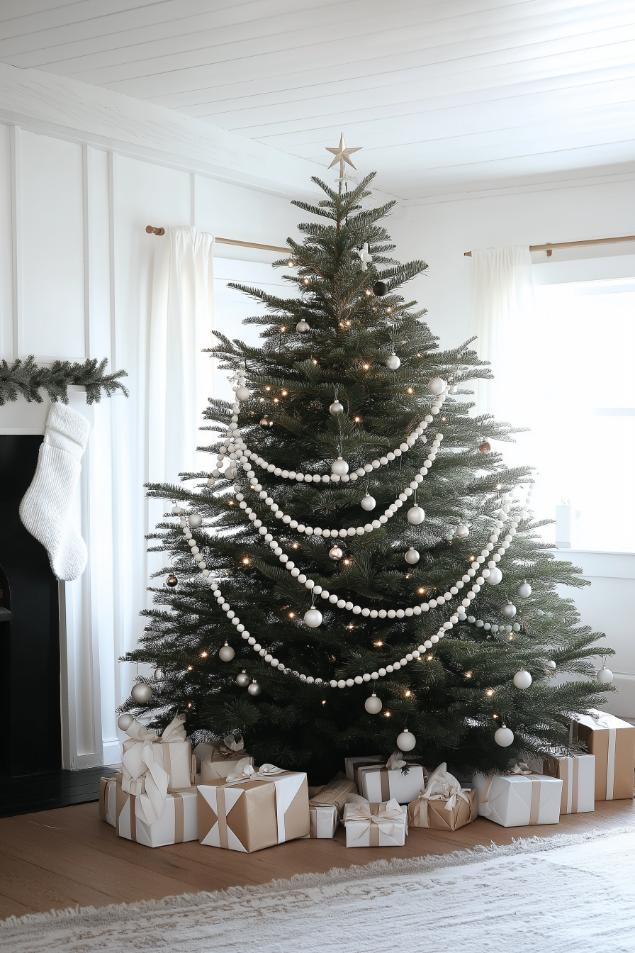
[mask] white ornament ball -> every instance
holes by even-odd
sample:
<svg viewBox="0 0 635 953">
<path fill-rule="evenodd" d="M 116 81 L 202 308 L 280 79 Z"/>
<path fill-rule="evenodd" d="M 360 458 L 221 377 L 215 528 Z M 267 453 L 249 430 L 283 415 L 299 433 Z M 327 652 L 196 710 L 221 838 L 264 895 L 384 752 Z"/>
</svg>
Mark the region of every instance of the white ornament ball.
<svg viewBox="0 0 635 953">
<path fill-rule="evenodd" d="M 414 505 L 408 510 L 407 515 L 407 521 L 412 525 L 419 525 L 424 521 L 425 517 L 425 512 L 422 507 L 418 505 Z"/>
<path fill-rule="evenodd" d="M 242 402 L 248 400 L 251 395 L 251 393 L 247 387 L 241 384 L 236 390 L 236 396 L 238 400 Z"/>
<path fill-rule="evenodd" d="M 380 698 L 374 693 L 366 699 L 364 705 L 367 712 L 374 715 L 379 713 L 382 708 L 382 702 Z"/>
<path fill-rule="evenodd" d="M 415 565 L 419 562 L 420 558 L 420 554 L 417 550 L 412 547 L 410 547 L 406 552 L 404 557 L 407 564 L 411 565 Z"/>
<path fill-rule="evenodd" d="M 525 580 L 521 584 L 518 589 L 518 595 L 523 598 L 528 598 L 532 593 L 532 588 L 528 582 Z"/>
<path fill-rule="evenodd" d="M 612 683 L 614 679 L 613 672 L 605 666 L 597 672 L 597 679 L 600 684 L 604 685 L 608 685 Z"/>
<path fill-rule="evenodd" d="M 133 687 L 131 691 L 131 695 L 134 701 L 141 705 L 145 705 L 149 703 L 152 697 L 152 691 L 151 687 L 141 682 L 137 682 Z"/>
<path fill-rule="evenodd" d="M 118 726 L 122 731 L 127 732 L 134 720 L 133 716 L 128 713 L 122 713 L 118 718 L 117 722 Z"/>
<path fill-rule="evenodd" d="M 236 676 L 235 682 L 241 687 L 245 687 L 249 684 L 250 680 L 250 676 L 245 672 L 247 671 L 243 670 Z"/>
<path fill-rule="evenodd" d="M 370 494 L 366 494 L 361 501 L 361 507 L 366 511 L 372 511 L 376 506 L 376 501 L 374 497 Z"/>
<path fill-rule="evenodd" d="M 504 725 L 503 725 L 497 729 L 494 735 L 494 742 L 501 747 L 506 748 L 513 744 L 514 740 L 514 735 L 512 731 Z"/>
<path fill-rule="evenodd" d="M 428 389 L 431 394 L 438 396 L 442 394 L 445 390 L 447 386 L 447 382 L 443 378 L 439 377 L 433 377 L 428 383 Z"/>
<path fill-rule="evenodd" d="M 512 603 L 508 601 L 506 605 L 504 606 L 502 611 L 504 616 L 509 619 L 515 618 L 517 611 L 516 607 Z"/>
<path fill-rule="evenodd" d="M 522 669 L 515 673 L 513 680 L 513 684 L 518 689 L 524 690 L 529 688 L 532 683 L 532 675 L 527 671 Z"/>
<path fill-rule="evenodd" d="M 556 661 L 552 660 L 547 660 L 545 664 L 545 668 L 550 671 L 555 671 L 557 667 Z"/>
<path fill-rule="evenodd" d="M 455 536 L 460 539 L 466 539 L 469 535 L 469 527 L 464 524 L 459 524 L 456 528 L 455 532 Z"/>
<path fill-rule="evenodd" d="M 310 330 L 310 326 L 305 319 L 300 319 L 296 325 L 296 331 L 301 333 L 305 333 Z"/>
<path fill-rule="evenodd" d="M 306 625 L 312 628 L 316 628 L 321 625 L 323 618 L 322 613 L 316 608 L 312 607 L 306 611 L 303 618 Z"/>
<path fill-rule="evenodd" d="M 199 528 L 202 523 L 202 518 L 198 513 L 193 513 L 189 515 L 189 524 L 190 528 Z"/>
<path fill-rule="evenodd" d="M 220 649 L 218 654 L 220 659 L 224 662 L 229 662 L 233 660 L 235 656 L 235 651 L 232 646 L 227 643 L 225 643 Z"/>
<path fill-rule="evenodd" d="M 329 413 L 335 416 L 344 412 L 344 408 L 343 404 L 338 400 L 340 399 L 335 399 L 329 407 Z"/>
<path fill-rule="evenodd" d="M 250 682 L 248 686 L 248 693 L 253 696 L 260 694 L 261 690 L 259 683 L 255 679 Z"/>
<path fill-rule="evenodd" d="M 393 352 L 387 357 L 385 361 L 385 365 L 388 369 L 393 370 L 398 370 L 401 364 L 400 358 Z"/>
<path fill-rule="evenodd" d="M 416 745 L 416 739 L 413 733 L 406 729 L 397 736 L 396 743 L 399 750 L 406 752 L 413 750 Z"/>
<path fill-rule="evenodd" d="M 224 475 L 228 480 L 234 480 L 237 475 L 237 468 L 235 464 L 231 463 L 227 468 Z"/>
<path fill-rule="evenodd" d="M 331 466 L 331 470 L 332 474 L 339 475 L 341 476 L 347 474 L 349 470 L 349 466 L 347 462 L 340 456 L 338 456 L 335 461 L 332 462 Z"/>
<path fill-rule="evenodd" d="M 497 585 L 503 580 L 503 575 L 500 569 L 496 566 L 491 569 L 486 581 L 491 585 Z"/>
<path fill-rule="evenodd" d="M 343 558 L 344 552 L 340 546 L 334 544 L 330 549 L 328 554 L 330 558 L 334 560 L 339 560 Z"/>
</svg>

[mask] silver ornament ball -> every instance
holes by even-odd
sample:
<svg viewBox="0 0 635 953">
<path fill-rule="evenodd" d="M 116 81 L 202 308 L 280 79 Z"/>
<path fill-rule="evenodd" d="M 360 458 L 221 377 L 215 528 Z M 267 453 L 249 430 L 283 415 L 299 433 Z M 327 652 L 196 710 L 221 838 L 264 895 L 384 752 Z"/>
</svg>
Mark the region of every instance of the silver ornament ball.
<svg viewBox="0 0 635 953">
<path fill-rule="evenodd" d="M 491 585 L 499 585 L 503 578 L 503 575 L 500 569 L 496 566 L 491 568 L 489 574 L 486 581 Z"/>
<path fill-rule="evenodd" d="M 454 535 L 460 539 L 466 539 L 469 535 L 469 527 L 465 524 L 460 524 L 456 527 Z"/>
<path fill-rule="evenodd" d="M 248 388 L 244 385 L 239 385 L 235 391 L 237 399 L 242 402 L 247 401 L 251 395 L 251 393 Z"/>
<path fill-rule="evenodd" d="M 497 729 L 494 735 L 494 740 L 497 745 L 504 748 L 508 747 L 514 743 L 514 735 L 512 731 L 504 725 L 503 725 Z"/>
<path fill-rule="evenodd" d="M 518 589 L 518 595 L 522 598 L 528 598 L 532 593 L 532 588 L 530 584 L 525 579 L 521 584 Z"/>
<path fill-rule="evenodd" d="M 406 752 L 413 750 L 416 745 L 416 739 L 413 733 L 406 729 L 397 736 L 396 743 L 399 750 Z"/>
<path fill-rule="evenodd" d="M 306 625 L 312 628 L 316 628 L 321 625 L 323 618 L 322 613 L 314 607 L 312 607 L 306 611 L 303 618 Z"/>
<path fill-rule="evenodd" d="M 516 607 L 509 600 L 504 607 L 502 611 L 504 616 L 509 619 L 515 618 L 517 611 Z"/>
<path fill-rule="evenodd" d="M 396 353 L 392 352 L 385 360 L 385 365 L 388 369 L 392 370 L 396 370 L 400 368 L 401 363 L 400 359 Z"/>
<path fill-rule="evenodd" d="M 127 732 L 134 720 L 133 716 L 128 713 L 122 713 L 118 718 L 117 722 L 118 726 L 122 731 Z"/>
<path fill-rule="evenodd" d="M 202 517 L 197 513 L 191 513 L 189 516 L 189 524 L 190 528 L 199 528 L 202 523 Z"/>
<path fill-rule="evenodd" d="M 238 686 L 242 687 L 246 687 L 250 682 L 250 676 L 243 669 L 236 677 L 235 681 Z"/>
<path fill-rule="evenodd" d="M 372 511 L 376 506 L 376 501 L 374 497 L 370 494 L 366 494 L 361 501 L 361 507 L 366 511 Z"/>
<path fill-rule="evenodd" d="M 515 673 L 513 679 L 513 683 L 516 688 L 522 690 L 528 689 L 532 683 L 532 675 L 527 671 L 522 669 Z"/>
<path fill-rule="evenodd" d="M 328 554 L 331 559 L 335 560 L 339 560 L 343 558 L 344 552 L 340 546 L 336 544 L 331 547 Z"/>
<path fill-rule="evenodd" d="M 226 642 L 219 650 L 219 658 L 224 662 L 229 662 L 233 660 L 235 656 L 235 649 Z"/>
<path fill-rule="evenodd" d="M 336 416 L 344 412 L 344 408 L 343 404 L 338 400 L 340 399 L 335 399 L 329 407 L 329 412 L 331 415 Z"/>
<path fill-rule="evenodd" d="M 332 474 L 341 476 L 347 474 L 349 470 L 349 466 L 347 462 L 339 455 L 331 464 L 331 470 Z"/>
<path fill-rule="evenodd" d="M 428 383 L 428 391 L 432 394 L 436 396 L 440 396 L 445 390 L 447 386 L 447 382 L 443 378 L 439 377 L 433 377 Z"/>
<path fill-rule="evenodd" d="M 261 690 L 260 686 L 257 680 L 253 679 L 248 686 L 248 693 L 253 696 L 256 696 L 260 694 Z"/>
<path fill-rule="evenodd" d="M 600 684 L 604 685 L 608 685 L 612 683 L 614 679 L 613 673 L 610 669 L 604 666 L 597 672 L 597 680 Z"/>
<path fill-rule="evenodd" d="M 556 662 L 553 660 L 547 660 L 545 663 L 545 667 L 547 670 L 552 672 L 556 670 L 557 666 Z"/>
<path fill-rule="evenodd" d="M 425 512 L 422 507 L 414 504 L 407 512 L 407 521 L 412 525 L 420 525 L 424 521 L 425 517 Z"/>
<path fill-rule="evenodd" d="M 382 707 L 382 702 L 380 698 L 374 693 L 366 699 L 364 705 L 366 712 L 373 715 L 377 714 L 381 711 Z"/>
<path fill-rule="evenodd" d="M 420 554 L 417 550 L 412 547 L 409 547 L 404 556 L 406 563 L 410 565 L 415 565 L 419 562 L 420 558 Z"/>
<path fill-rule="evenodd" d="M 147 705 L 150 701 L 152 697 L 152 691 L 151 687 L 141 682 L 137 682 L 132 688 L 131 695 L 135 702 L 140 705 Z"/>
<path fill-rule="evenodd" d="M 310 326 L 305 319 L 300 319 L 296 325 L 296 331 L 300 333 L 305 333 L 310 330 Z"/>
</svg>

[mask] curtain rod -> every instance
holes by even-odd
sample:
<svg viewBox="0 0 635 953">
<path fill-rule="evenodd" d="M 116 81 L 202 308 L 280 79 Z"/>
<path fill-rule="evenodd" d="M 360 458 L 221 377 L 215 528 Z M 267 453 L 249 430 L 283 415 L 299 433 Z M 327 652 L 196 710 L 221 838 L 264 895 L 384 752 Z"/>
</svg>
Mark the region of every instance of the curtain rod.
<svg viewBox="0 0 635 953">
<path fill-rule="evenodd" d="M 256 242 L 247 241 L 215 236 L 213 240 L 217 243 L 248 248 L 278 252 L 285 254 L 289 253 L 288 247 Z M 164 236 L 166 231 L 164 227 L 159 227 L 147 225 L 145 229 L 146 233 L 158 236 Z"/>
<path fill-rule="evenodd" d="M 545 251 L 547 256 L 551 257 L 553 250 L 560 248 L 567 248 L 628 242 L 635 242 L 635 235 L 620 236 L 582 240 L 529 245 L 529 252 Z M 464 251 L 464 257 L 472 257 L 472 251 Z"/>
</svg>

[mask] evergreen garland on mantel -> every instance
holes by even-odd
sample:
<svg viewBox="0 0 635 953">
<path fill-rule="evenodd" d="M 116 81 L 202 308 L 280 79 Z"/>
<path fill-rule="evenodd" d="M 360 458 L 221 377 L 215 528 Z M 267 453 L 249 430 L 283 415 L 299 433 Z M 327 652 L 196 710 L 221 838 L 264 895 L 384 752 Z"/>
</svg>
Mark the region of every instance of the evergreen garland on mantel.
<svg viewBox="0 0 635 953">
<path fill-rule="evenodd" d="M 126 397 L 129 393 L 119 378 L 128 376 L 123 369 L 106 375 L 107 360 L 88 359 L 84 362 L 56 361 L 46 366 L 39 366 L 32 355 L 24 359 L 17 359 L 11 363 L 3 359 L 0 363 L 0 406 L 23 397 L 26 401 L 41 403 L 43 399 L 42 390 L 53 401 L 68 403 L 68 386 L 84 386 L 88 405 L 99 401 L 103 394 L 110 396 L 120 390 Z"/>
</svg>

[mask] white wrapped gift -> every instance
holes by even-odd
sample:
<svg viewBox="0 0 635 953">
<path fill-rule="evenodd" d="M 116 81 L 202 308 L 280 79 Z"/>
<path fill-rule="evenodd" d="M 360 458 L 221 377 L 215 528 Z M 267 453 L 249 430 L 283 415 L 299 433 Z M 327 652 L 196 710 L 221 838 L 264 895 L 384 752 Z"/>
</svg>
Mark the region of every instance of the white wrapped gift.
<svg viewBox="0 0 635 953">
<path fill-rule="evenodd" d="M 594 811 L 595 805 L 595 786 L 596 760 L 593 754 L 576 754 L 567 755 L 550 755 L 544 759 L 543 772 L 553 777 L 560 778 L 563 782 L 561 801 L 561 814 L 581 813 Z"/>
<path fill-rule="evenodd" d="M 129 738 L 123 743 L 122 772 L 122 788 L 126 793 L 141 797 L 144 803 L 143 810 L 149 823 L 160 815 L 167 792 L 189 788 L 195 781 L 195 762 L 192 755 L 191 743 L 186 737 L 184 725 L 185 719 L 183 715 L 177 715 L 160 736 L 134 719 L 127 731 Z"/>
<path fill-rule="evenodd" d="M 393 798 L 401 804 L 407 804 L 420 794 L 425 785 L 424 769 L 421 765 L 408 763 L 396 752 L 388 760 L 385 765 L 381 764 L 359 767 L 356 773 L 359 793 L 371 803 L 386 802 Z"/>
<path fill-rule="evenodd" d="M 254 765 L 253 758 L 244 752 L 244 741 L 241 735 L 234 733 L 226 736 L 220 741 L 213 743 L 201 742 L 195 747 L 194 752 L 201 783 L 211 783 L 217 780 L 222 780 L 231 774 L 239 774 L 243 772 L 245 767 Z"/>
<path fill-rule="evenodd" d="M 117 812 L 117 832 L 120 837 L 154 848 L 198 839 L 197 805 L 197 788 L 191 787 L 179 792 L 172 792 L 166 796 L 160 815 L 149 821 L 144 814 L 141 798 L 124 792 L 119 781 L 116 786 Z"/>
<path fill-rule="evenodd" d="M 478 795 L 478 811 L 480 816 L 485 817 L 505 827 L 550 824 L 556 824 L 559 820 L 563 780 L 531 773 L 515 773 L 500 775 L 485 775 L 478 773 L 474 775 L 473 785 Z"/>
<path fill-rule="evenodd" d="M 343 820 L 346 832 L 346 847 L 355 847 L 404 846 L 408 830 L 407 808 L 401 805 L 394 798 L 385 803 L 372 804 L 360 796 L 353 796 L 344 806 Z"/>
<path fill-rule="evenodd" d="M 373 764 L 383 763 L 384 759 L 382 756 L 377 754 L 378 755 L 361 756 L 347 757 L 344 762 L 345 768 L 345 774 L 348 779 L 356 781 L 356 769 L 362 766 Z"/>
<path fill-rule="evenodd" d="M 344 805 L 352 796 L 356 796 L 356 787 L 353 780 L 342 777 L 336 777 L 312 796 L 309 802 L 310 826 L 310 837 L 315 838 L 333 838 L 337 829 Z"/>
</svg>

